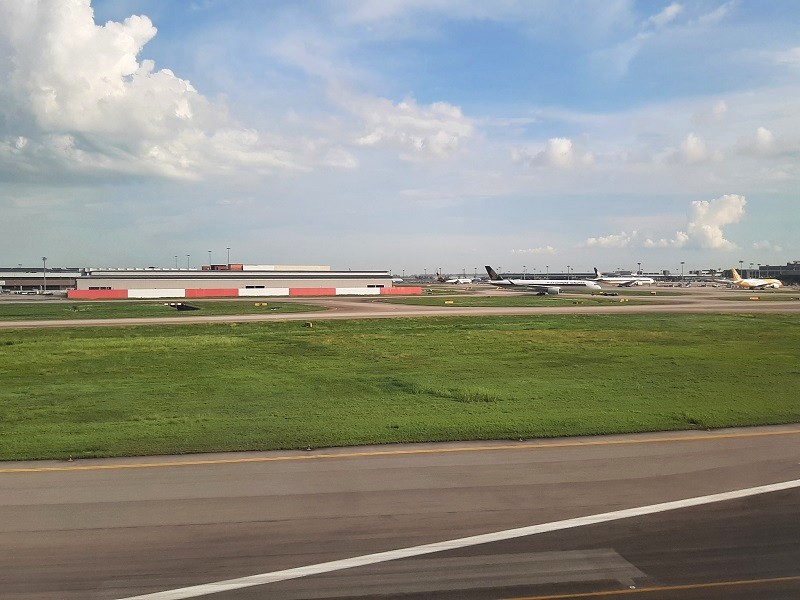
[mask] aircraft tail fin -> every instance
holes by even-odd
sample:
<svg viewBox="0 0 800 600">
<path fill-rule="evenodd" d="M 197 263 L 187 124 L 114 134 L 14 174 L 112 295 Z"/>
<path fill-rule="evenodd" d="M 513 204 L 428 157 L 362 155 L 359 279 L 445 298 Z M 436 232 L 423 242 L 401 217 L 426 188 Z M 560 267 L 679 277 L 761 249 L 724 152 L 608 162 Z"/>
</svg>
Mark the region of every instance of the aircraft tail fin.
<svg viewBox="0 0 800 600">
<path fill-rule="evenodd" d="M 491 266 L 486 265 L 485 267 L 491 281 L 498 281 L 502 279 Z"/>
<path fill-rule="evenodd" d="M 742 280 L 741 276 L 739 274 L 735 268 L 731 268 L 732 277 L 732 281 L 734 282 L 738 282 Z"/>
<path fill-rule="evenodd" d="M 595 275 L 595 279 L 599 279 L 601 276 L 597 268 L 598 267 L 593 267 L 593 268 Z"/>
</svg>

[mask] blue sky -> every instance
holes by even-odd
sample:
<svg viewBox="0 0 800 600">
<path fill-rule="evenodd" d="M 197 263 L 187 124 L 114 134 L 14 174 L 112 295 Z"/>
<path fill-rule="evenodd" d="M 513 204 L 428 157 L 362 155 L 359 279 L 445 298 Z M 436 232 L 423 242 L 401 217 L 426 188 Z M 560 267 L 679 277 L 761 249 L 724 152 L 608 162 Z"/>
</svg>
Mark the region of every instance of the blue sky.
<svg viewBox="0 0 800 600">
<path fill-rule="evenodd" d="M 737 263 L 780 263 L 800 258 L 800 80 L 800 4 L 793 2 L 476 1 L 418 0 L 288 2 L 119 0 L 0 0 L 0 264 L 37 264 L 44 254 L 53 266 L 174 266 L 175 255 L 194 264 L 222 260 L 229 246 L 232 260 L 260 264 L 328 264 L 336 268 L 467 271 L 490 263 L 517 270 L 634 268 L 639 261 L 646 270 L 729 266 Z"/>
</svg>

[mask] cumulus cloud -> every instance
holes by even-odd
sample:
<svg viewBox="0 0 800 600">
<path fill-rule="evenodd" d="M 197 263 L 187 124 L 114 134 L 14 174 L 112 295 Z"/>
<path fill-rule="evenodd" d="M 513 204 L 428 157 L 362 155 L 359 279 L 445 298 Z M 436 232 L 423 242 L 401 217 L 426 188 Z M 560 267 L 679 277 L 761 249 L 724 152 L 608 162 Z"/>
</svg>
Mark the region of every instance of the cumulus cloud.
<svg viewBox="0 0 800 600">
<path fill-rule="evenodd" d="M 524 249 L 512 249 L 511 252 L 513 254 L 528 255 L 552 255 L 556 254 L 555 248 L 549 245 L 540 247 Z"/>
<path fill-rule="evenodd" d="M 693 133 L 690 133 L 681 144 L 680 147 L 681 154 L 687 163 L 692 163 L 703 162 L 708 159 L 708 154 L 704 140 Z"/>
<path fill-rule="evenodd" d="M 269 169 L 295 168 L 288 152 L 267 147 L 256 131 L 243 129 L 232 121 L 222 106 L 212 104 L 188 82 L 167 69 L 156 70 L 154 62 L 137 58 L 146 44 L 156 35 L 156 28 L 147 16 L 132 16 L 122 21 L 96 25 L 89 0 L 31 0 L 23 2 L 5 2 L 0 8 L 0 66 L 0 165 L 17 172 L 46 172 L 54 169 L 82 172 L 148 173 L 172 177 L 195 177 L 208 170 L 244 164 Z"/>
<path fill-rule="evenodd" d="M 757 151 L 763 154 L 769 154 L 774 150 L 775 144 L 774 136 L 771 131 L 763 127 L 759 127 L 756 132 L 755 141 L 755 147 Z"/>
<path fill-rule="evenodd" d="M 669 149 L 666 154 L 667 161 L 673 163 L 680 163 L 689 165 L 700 164 L 711 162 L 717 162 L 722 159 L 722 155 L 718 152 L 712 152 L 708 149 L 704 139 L 692 132 L 683 140 L 678 148 Z"/>
<path fill-rule="evenodd" d="M 662 238 L 657 240 L 647 239 L 644 246 L 651 248 L 678 248 L 688 246 L 695 246 L 701 248 L 727 250 L 737 248 L 735 244 L 725 238 L 722 230 L 724 226 L 739 222 L 743 216 L 746 200 L 744 196 L 730 194 L 722 196 L 716 199 L 708 201 L 693 201 L 690 210 L 690 217 L 685 231 L 678 231 L 672 238 Z"/>
<path fill-rule="evenodd" d="M 692 120 L 697 125 L 715 125 L 724 122 L 727 114 L 728 109 L 727 104 L 724 100 L 720 100 L 713 105 L 714 106 L 704 108 L 694 114 Z"/>
<path fill-rule="evenodd" d="M 649 248 L 680 248 L 686 246 L 689 241 L 689 237 L 687 233 L 681 231 L 677 231 L 675 237 L 669 239 L 667 238 L 662 238 L 657 240 L 647 239 L 644 244 L 644 247 Z"/>
<path fill-rule="evenodd" d="M 586 240 L 584 245 L 588 247 L 611 248 L 622 248 L 630 246 L 637 239 L 637 231 L 633 230 L 630 234 L 624 231 L 618 234 L 613 234 L 605 236 L 595 237 L 591 237 Z"/>
<path fill-rule="evenodd" d="M 432 157 L 443 158 L 450 156 L 459 150 L 465 140 L 473 136 L 474 126 L 471 120 L 463 115 L 459 107 L 443 102 L 438 102 L 427 105 L 421 105 L 411 98 L 396 104 L 385 98 L 352 95 L 342 100 L 342 106 L 354 113 L 363 121 L 364 129 L 356 141 L 358 145 L 376 147 L 391 147 L 400 149 L 402 159 L 415 160 Z"/>
<path fill-rule="evenodd" d="M 567 168 L 590 165 L 594 163 L 594 157 L 592 153 L 579 153 L 574 147 L 573 143 L 569 138 L 550 138 L 541 150 L 518 149 L 512 150 L 512 159 L 516 162 L 520 162 L 528 166 L 550 166 L 560 168 Z"/>
</svg>

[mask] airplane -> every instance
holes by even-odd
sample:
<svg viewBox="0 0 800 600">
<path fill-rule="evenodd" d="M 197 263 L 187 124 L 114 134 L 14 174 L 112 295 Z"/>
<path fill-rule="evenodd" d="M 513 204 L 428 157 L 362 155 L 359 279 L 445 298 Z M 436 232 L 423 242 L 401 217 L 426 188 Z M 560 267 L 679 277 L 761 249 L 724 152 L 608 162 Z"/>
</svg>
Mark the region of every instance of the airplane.
<svg viewBox="0 0 800 600">
<path fill-rule="evenodd" d="M 469 284 L 473 283 L 473 279 L 465 276 L 463 277 L 454 277 L 447 279 L 440 273 L 437 273 L 436 276 L 437 281 L 441 283 L 458 284 Z"/>
<path fill-rule="evenodd" d="M 510 288 L 529 289 L 536 292 L 541 295 L 556 295 L 560 293 L 562 287 L 580 287 L 592 289 L 602 289 L 595 281 L 578 279 L 574 280 L 536 279 L 509 279 L 500 277 L 491 266 L 485 266 L 489 277 L 488 283 L 496 286 Z"/>
<path fill-rule="evenodd" d="M 618 284 L 619 287 L 628 287 L 642 285 L 651 285 L 655 283 L 654 279 L 650 277 L 634 275 L 628 276 L 605 276 L 599 273 L 598 269 L 594 267 L 595 276 L 594 281 L 606 283 L 613 283 Z"/>
<path fill-rule="evenodd" d="M 756 290 L 763 290 L 769 288 L 776 289 L 782 287 L 782 283 L 780 280 L 771 278 L 764 279 L 758 278 L 749 278 L 743 279 L 739 274 L 735 268 L 731 268 L 732 278 L 730 281 L 732 284 L 745 289 Z"/>
</svg>

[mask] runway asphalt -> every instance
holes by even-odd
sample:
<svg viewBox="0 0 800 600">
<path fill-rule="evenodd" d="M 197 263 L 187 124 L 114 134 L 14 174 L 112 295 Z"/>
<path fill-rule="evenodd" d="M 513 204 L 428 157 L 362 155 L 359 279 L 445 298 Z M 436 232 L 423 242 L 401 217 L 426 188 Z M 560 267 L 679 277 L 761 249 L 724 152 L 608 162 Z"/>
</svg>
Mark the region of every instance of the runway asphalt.
<svg viewBox="0 0 800 600">
<path fill-rule="evenodd" d="M 154 600 L 183 597 L 235 600 L 262 598 L 465 598 L 632 598 L 694 600 L 701 598 L 800 598 L 800 426 L 491 443 L 433 444 L 287 452 L 0 464 L 0 598 L 12 600 L 118 600 L 146 594 Z M 794 482 L 785 490 L 630 517 L 554 530 L 390 561 L 216 593 L 171 597 L 167 591 L 444 541 L 671 502 L 783 482 Z"/>
</svg>

